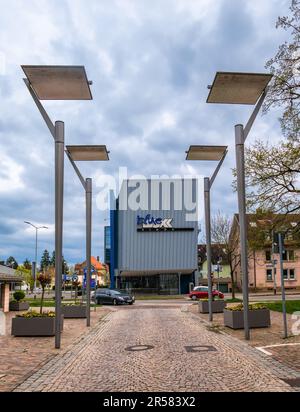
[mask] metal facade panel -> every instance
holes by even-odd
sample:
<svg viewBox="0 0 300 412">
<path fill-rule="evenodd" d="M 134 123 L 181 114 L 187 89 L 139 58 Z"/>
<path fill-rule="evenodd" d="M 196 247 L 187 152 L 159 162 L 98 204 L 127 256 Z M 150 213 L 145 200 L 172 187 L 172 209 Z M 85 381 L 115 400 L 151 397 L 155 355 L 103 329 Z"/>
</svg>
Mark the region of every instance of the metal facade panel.
<svg viewBox="0 0 300 412">
<path fill-rule="evenodd" d="M 131 210 L 118 210 L 118 267 L 119 271 L 128 270 L 133 271 L 158 270 L 168 270 L 170 273 L 188 269 L 192 271 L 197 269 L 197 252 L 198 222 L 194 221 L 190 222 L 186 220 L 186 210 L 183 203 L 183 210 L 174 210 L 174 201 L 176 197 L 173 190 L 171 197 L 171 210 L 162 210 L 162 203 L 160 198 L 159 206 L 160 210 L 154 210 L 150 209 L 146 211 L 140 210 L 135 211 Z M 172 224 L 174 228 L 193 228 L 193 231 L 181 231 L 137 232 L 137 215 L 144 217 L 148 214 L 164 219 L 173 218 Z M 196 191 L 197 183 L 195 179 L 192 182 L 192 191 L 194 200 L 196 201 Z M 148 198 L 153 200 L 155 196 L 151 196 L 151 187 L 149 184 L 148 193 Z M 128 189 L 128 195 L 130 195 L 134 189 Z M 168 190 L 167 184 L 163 190 L 164 191 Z M 166 199 L 166 193 L 163 194 L 162 198 Z"/>
</svg>

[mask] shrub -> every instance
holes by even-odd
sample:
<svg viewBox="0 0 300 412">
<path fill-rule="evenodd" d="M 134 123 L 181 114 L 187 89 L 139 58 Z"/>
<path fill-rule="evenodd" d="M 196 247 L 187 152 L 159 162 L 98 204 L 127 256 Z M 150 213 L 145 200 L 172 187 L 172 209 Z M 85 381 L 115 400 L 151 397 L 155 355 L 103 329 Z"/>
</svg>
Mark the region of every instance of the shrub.
<svg viewBox="0 0 300 412">
<path fill-rule="evenodd" d="M 249 310 L 254 310 L 267 309 L 267 307 L 265 304 L 261 303 L 256 303 L 254 304 L 249 304 L 248 306 Z M 227 305 L 226 309 L 228 310 L 233 311 L 242 311 L 244 308 L 243 303 L 240 303 L 240 304 L 228 307 Z"/>
<path fill-rule="evenodd" d="M 22 292 L 21 290 L 19 291 L 15 291 L 13 295 L 13 297 L 16 302 L 20 302 L 21 301 L 25 298 L 25 294 L 23 290 Z"/>
<path fill-rule="evenodd" d="M 48 312 L 40 313 L 32 311 L 22 314 L 16 316 L 19 317 L 28 318 L 45 317 L 55 317 L 55 312 Z"/>
</svg>

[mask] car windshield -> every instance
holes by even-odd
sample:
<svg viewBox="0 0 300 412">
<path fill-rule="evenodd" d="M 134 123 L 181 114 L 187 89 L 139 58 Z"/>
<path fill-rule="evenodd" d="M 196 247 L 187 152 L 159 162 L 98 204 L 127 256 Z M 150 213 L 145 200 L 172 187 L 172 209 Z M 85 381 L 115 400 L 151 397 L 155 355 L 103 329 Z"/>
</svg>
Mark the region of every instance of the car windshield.
<svg viewBox="0 0 300 412">
<path fill-rule="evenodd" d="M 123 294 L 119 291 L 115 290 L 111 290 L 111 293 L 116 295 L 120 295 Z"/>
</svg>

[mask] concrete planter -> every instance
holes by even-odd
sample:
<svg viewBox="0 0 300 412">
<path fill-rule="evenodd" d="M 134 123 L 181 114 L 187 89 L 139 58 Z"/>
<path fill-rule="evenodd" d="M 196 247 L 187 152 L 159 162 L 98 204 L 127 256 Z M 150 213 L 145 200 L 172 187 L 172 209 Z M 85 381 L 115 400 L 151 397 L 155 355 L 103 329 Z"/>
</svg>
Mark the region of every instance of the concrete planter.
<svg viewBox="0 0 300 412">
<path fill-rule="evenodd" d="M 269 309 L 260 309 L 256 310 L 249 310 L 249 328 L 258 328 L 269 327 L 271 324 L 270 317 L 270 313 Z M 244 315 L 244 311 L 231 311 L 224 309 L 224 325 L 229 327 L 233 329 L 244 329 L 244 321 L 243 317 Z"/>
<path fill-rule="evenodd" d="M 26 311 L 28 310 L 30 306 L 28 302 L 17 302 L 11 301 L 9 304 L 9 310 L 12 311 Z"/>
<path fill-rule="evenodd" d="M 86 306 L 80 305 L 76 305 L 72 306 L 62 306 L 62 313 L 64 316 L 64 318 L 86 318 Z"/>
<path fill-rule="evenodd" d="M 217 301 L 212 301 L 212 312 L 215 313 L 222 313 L 226 306 L 226 302 L 222 300 L 215 300 Z M 205 314 L 209 313 L 209 302 L 207 301 L 202 301 L 200 300 L 198 304 L 198 307 L 199 313 L 203 313 Z"/>
<path fill-rule="evenodd" d="M 16 317 L 12 319 L 12 330 L 11 334 L 14 336 L 39 336 L 37 337 L 46 336 L 55 336 L 55 317 L 40 317 L 30 318 Z M 61 326 L 61 332 L 63 329 L 63 322 L 64 318 L 62 315 Z"/>
</svg>

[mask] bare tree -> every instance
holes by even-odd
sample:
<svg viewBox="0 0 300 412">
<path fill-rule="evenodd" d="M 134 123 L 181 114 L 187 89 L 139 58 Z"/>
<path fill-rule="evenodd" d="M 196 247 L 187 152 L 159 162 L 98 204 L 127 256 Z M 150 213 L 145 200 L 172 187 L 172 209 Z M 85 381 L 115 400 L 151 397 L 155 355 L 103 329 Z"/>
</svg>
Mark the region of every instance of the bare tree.
<svg viewBox="0 0 300 412">
<path fill-rule="evenodd" d="M 287 214 L 292 213 L 296 213 L 300 211 L 300 188 L 299 184 L 300 162 L 300 147 L 298 143 L 294 142 L 283 142 L 277 146 L 271 146 L 267 143 L 260 141 L 256 141 L 254 145 L 246 150 L 246 175 L 247 197 L 248 207 L 253 210 L 259 208 L 265 210 L 271 210 L 275 213 L 282 213 Z"/>
<path fill-rule="evenodd" d="M 240 257 L 238 243 L 238 238 L 231 237 L 231 228 L 232 222 L 229 217 L 218 212 L 217 215 L 213 216 L 211 222 L 211 230 L 212 242 L 221 245 L 223 249 L 230 267 L 230 272 L 232 288 L 232 299 L 235 299 L 235 295 L 236 281 L 234 275 L 236 269 L 240 263 Z"/>
</svg>

